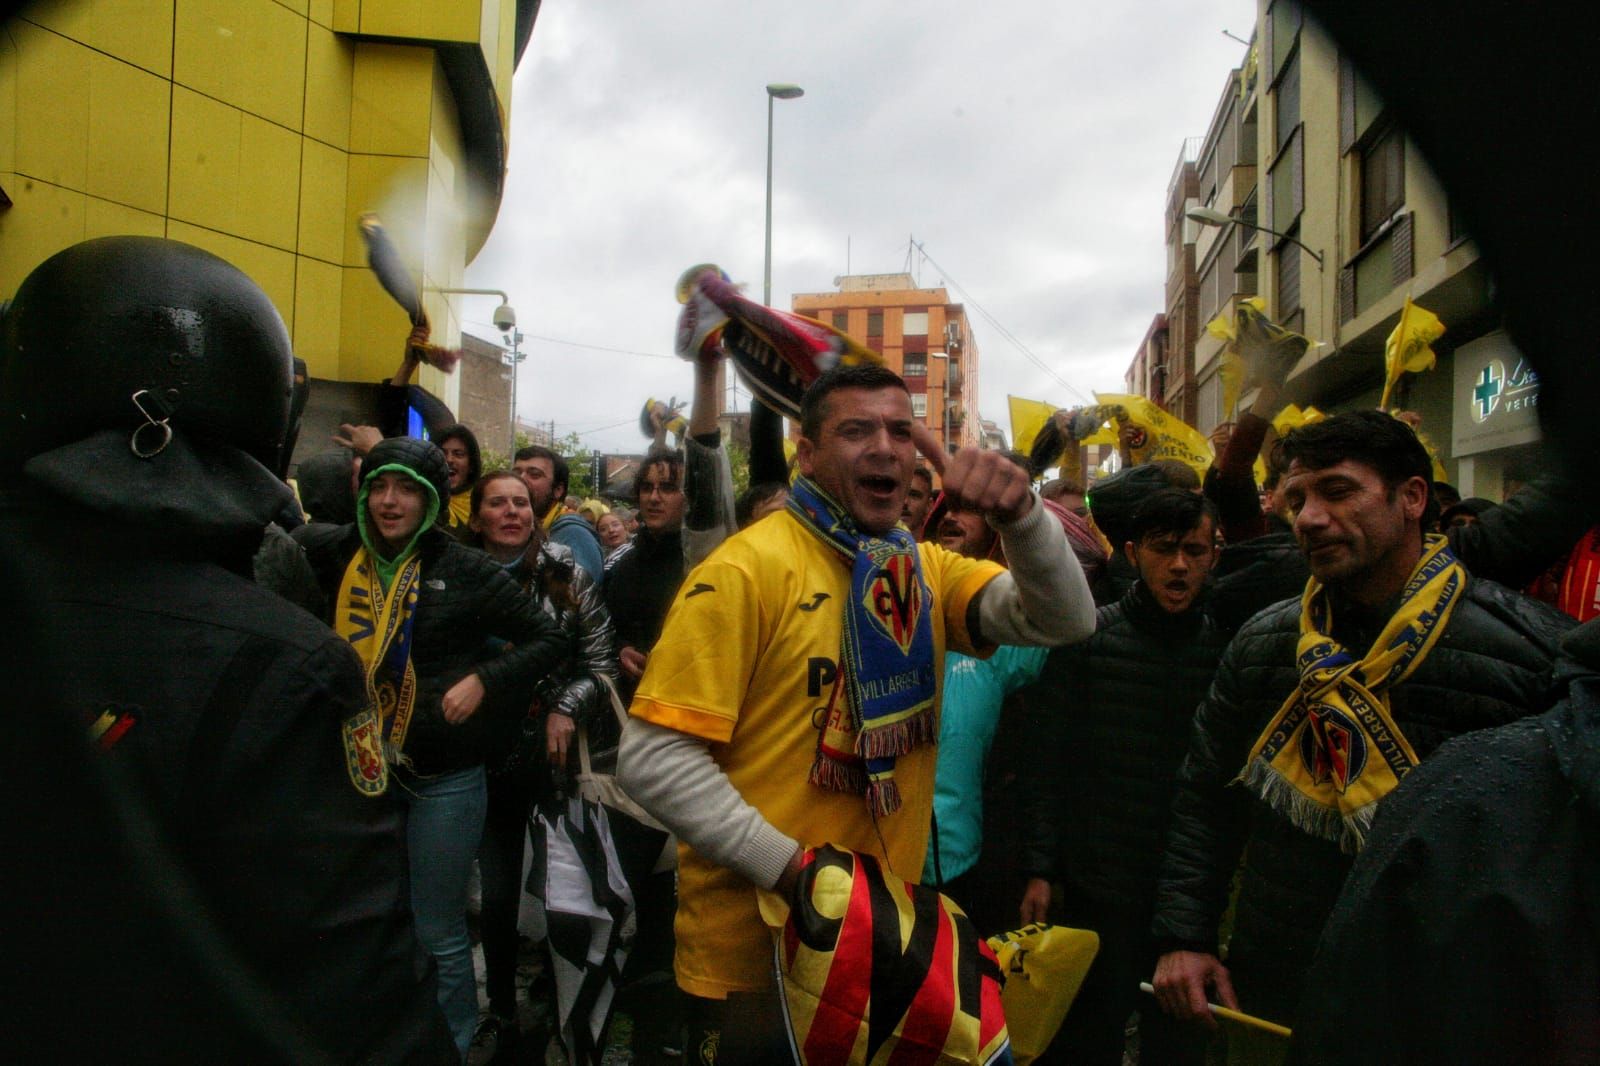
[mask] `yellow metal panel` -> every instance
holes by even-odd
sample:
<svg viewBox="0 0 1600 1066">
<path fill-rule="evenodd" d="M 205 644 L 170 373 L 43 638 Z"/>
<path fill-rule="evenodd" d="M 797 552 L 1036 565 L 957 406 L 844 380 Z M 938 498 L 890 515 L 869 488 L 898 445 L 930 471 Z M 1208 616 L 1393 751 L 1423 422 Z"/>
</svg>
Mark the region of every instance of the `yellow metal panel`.
<svg viewBox="0 0 1600 1066">
<path fill-rule="evenodd" d="M 177 85 L 173 90 L 169 201 L 168 214 L 173 218 L 224 232 L 236 232 L 236 218 L 242 112 Z"/>
<path fill-rule="evenodd" d="M 341 149 L 348 148 L 355 46 L 324 27 L 308 23 L 308 34 L 306 68 L 304 133 Z"/>
<path fill-rule="evenodd" d="M 427 209 L 428 165 L 426 159 L 352 154 L 349 158 L 349 178 L 344 222 L 345 244 L 344 263 L 349 266 L 366 265 L 366 253 L 356 225 L 356 218 L 364 211 L 376 211 L 404 261 L 416 275 L 420 273 L 424 233 L 424 222 Z"/>
<path fill-rule="evenodd" d="M 302 139 L 298 134 L 247 114 L 242 117 L 234 233 L 247 239 L 292 251 L 296 246 Z"/>
<path fill-rule="evenodd" d="M 306 360 L 309 372 L 314 378 L 336 379 L 340 377 L 339 341 L 344 270 L 339 266 L 300 256 L 296 265 L 293 344 L 296 355 Z"/>
<path fill-rule="evenodd" d="M 301 173 L 297 251 L 303 256 L 312 256 L 333 264 L 341 263 L 344 249 L 346 214 L 345 208 L 348 174 L 347 153 L 308 139 L 302 142 Z"/>
<path fill-rule="evenodd" d="M 270 298 L 286 324 L 292 331 L 295 288 L 295 256 L 291 253 L 221 233 L 173 220 L 168 225 L 168 236 L 210 251 L 231 263 L 254 280 Z"/>
<path fill-rule="evenodd" d="M 356 50 L 351 109 L 350 144 L 351 151 L 398 155 L 421 156 L 427 155 L 434 76 L 435 55 L 432 49 L 418 46 L 363 43 Z"/>
<path fill-rule="evenodd" d="M 334 17 L 335 5 L 334 0 L 310 0 L 308 15 L 312 22 L 329 29 L 334 28 Z"/>
<path fill-rule="evenodd" d="M 14 173 L 16 144 L 15 129 L 17 97 L 18 54 L 9 34 L 0 33 L 0 127 L 13 130 L 11 137 L 0 133 L 0 175 Z"/>
<path fill-rule="evenodd" d="M 332 29 L 342 33 L 358 33 L 360 28 L 361 0 L 333 0 L 333 18 Z"/>
<path fill-rule="evenodd" d="M 301 17 L 307 17 L 309 14 L 309 5 L 308 0 L 275 0 Z"/>
<path fill-rule="evenodd" d="M 144 211 L 90 196 L 85 199 L 84 239 L 91 239 L 103 236 L 130 235 L 161 237 L 166 235 L 167 220 L 161 214 Z"/>
<path fill-rule="evenodd" d="M 26 15 L 28 19 L 91 47 L 165 77 L 170 75 L 173 22 L 173 0 L 98 0 L 88 4 L 80 0 L 48 0 L 30 5 Z"/>
<path fill-rule="evenodd" d="M 474 0 L 361 0 L 360 15 L 360 32 L 377 36 L 478 43 L 480 31 L 480 4 Z"/>
<path fill-rule="evenodd" d="M 0 212 L 0 247 L 6 251 L 0 258 L 0 295 L 10 296 L 34 267 L 53 254 L 82 240 L 84 233 L 85 197 L 80 193 L 39 181 L 23 178 L 6 188 L 13 201 L 13 207 Z"/>
<path fill-rule="evenodd" d="M 307 20 L 272 0 L 177 0 L 174 81 L 295 130 L 300 128 L 303 105 Z"/>
<path fill-rule="evenodd" d="M 171 83 L 143 69 L 99 53 L 91 53 L 89 95 L 89 131 L 86 191 L 92 195 L 161 214 L 166 211 L 168 144 Z"/>
<path fill-rule="evenodd" d="M 87 167 L 90 49 L 22 20 L 13 20 L 7 28 L 15 37 L 18 49 L 17 98 L 20 104 L 15 113 L 16 169 L 21 173 L 79 191 L 85 187 Z"/>
</svg>

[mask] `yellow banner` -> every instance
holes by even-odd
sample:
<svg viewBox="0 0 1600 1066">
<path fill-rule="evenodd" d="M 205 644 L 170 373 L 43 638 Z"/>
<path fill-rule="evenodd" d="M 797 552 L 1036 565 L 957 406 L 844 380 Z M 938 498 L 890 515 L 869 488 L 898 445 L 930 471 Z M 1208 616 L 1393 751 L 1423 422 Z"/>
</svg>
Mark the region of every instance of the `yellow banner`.
<svg viewBox="0 0 1600 1066">
<path fill-rule="evenodd" d="M 1159 459 L 1173 459 L 1186 463 L 1202 478 L 1214 459 L 1210 442 L 1197 430 L 1160 408 L 1148 398 L 1136 395 L 1096 393 L 1097 402 L 1102 405 L 1117 406 L 1127 411 L 1127 421 L 1145 431 L 1145 442 L 1132 450 L 1134 463 L 1140 464 Z"/>
</svg>

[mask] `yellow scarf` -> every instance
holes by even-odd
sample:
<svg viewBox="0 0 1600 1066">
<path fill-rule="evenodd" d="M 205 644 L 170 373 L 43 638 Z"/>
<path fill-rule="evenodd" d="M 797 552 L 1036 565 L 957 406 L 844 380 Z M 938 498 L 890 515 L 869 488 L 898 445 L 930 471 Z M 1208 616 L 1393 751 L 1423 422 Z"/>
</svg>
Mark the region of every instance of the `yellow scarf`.
<svg viewBox="0 0 1600 1066">
<path fill-rule="evenodd" d="M 1360 849 L 1379 802 L 1415 765 L 1418 757 L 1392 719 L 1386 691 L 1412 674 L 1442 635 L 1468 577 L 1441 535 L 1426 539 L 1423 556 L 1404 587 L 1401 603 L 1364 658 L 1357 660 L 1331 636 L 1331 609 L 1325 587 L 1312 577 L 1303 595 L 1297 656 L 1300 683 L 1256 741 L 1239 779 L 1265 802 L 1310 834 L 1338 842 L 1349 853 Z"/>
<path fill-rule="evenodd" d="M 471 491 L 463 491 L 449 497 L 447 513 L 448 517 L 447 522 L 451 530 L 468 527 L 471 517 Z"/>
<path fill-rule="evenodd" d="M 357 790 L 369 795 L 380 795 L 387 789 L 389 765 L 406 760 L 401 754 L 415 705 L 417 682 L 411 658 L 411 639 L 420 573 L 420 558 L 416 555 L 400 564 L 391 588 L 386 591 L 366 548 L 359 549 L 343 575 L 336 602 L 335 631 L 353 646 L 365 667 L 367 707 L 344 722 L 342 730 L 349 775 Z"/>
</svg>

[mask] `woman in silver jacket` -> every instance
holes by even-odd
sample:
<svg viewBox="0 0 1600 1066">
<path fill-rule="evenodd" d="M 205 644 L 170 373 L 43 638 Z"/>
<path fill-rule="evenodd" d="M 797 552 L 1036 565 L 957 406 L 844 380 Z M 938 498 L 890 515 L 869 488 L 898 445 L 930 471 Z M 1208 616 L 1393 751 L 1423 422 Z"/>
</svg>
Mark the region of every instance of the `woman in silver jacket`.
<svg viewBox="0 0 1600 1066">
<path fill-rule="evenodd" d="M 566 546 L 544 540 L 524 482 L 512 472 L 498 472 L 481 477 L 472 490 L 470 525 L 478 546 L 503 565 L 557 623 L 570 649 L 558 667 L 497 716 L 488 739 L 488 808 L 479 856 L 482 891 L 481 928 L 489 1011 L 480 1022 L 475 1045 L 494 1044 L 496 1055 L 518 1043 L 515 974 L 524 851 L 531 808 L 566 783 L 569 758 L 575 756 L 577 725 L 587 726 L 592 747 L 614 748 L 617 729 L 606 685 L 617 677 L 613 626 L 597 587 Z"/>
</svg>

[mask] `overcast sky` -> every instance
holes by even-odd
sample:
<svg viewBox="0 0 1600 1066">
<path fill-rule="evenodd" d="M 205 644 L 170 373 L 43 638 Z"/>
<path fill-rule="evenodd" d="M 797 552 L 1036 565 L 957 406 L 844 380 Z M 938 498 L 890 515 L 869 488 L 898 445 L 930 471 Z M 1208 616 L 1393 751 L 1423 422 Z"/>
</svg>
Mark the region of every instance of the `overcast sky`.
<svg viewBox="0 0 1600 1066">
<path fill-rule="evenodd" d="M 1246 50 L 1221 32 L 1250 36 L 1254 0 L 1149 0 L 1137 4 L 1014 0 L 893 4 L 708 0 L 692 5 L 613 0 L 545 0 L 513 86 L 510 172 L 494 232 L 467 272 L 467 285 L 508 290 L 525 336 L 517 411 L 606 451 L 639 451 L 637 413 L 646 398 L 690 393 L 691 368 L 672 355 L 676 278 L 691 264 L 714 261 L 758 299 L 762 290 L 767 82 L 797 82 L 806 96 L 776 103 L 775 120 L 772 303 L 787 308 L 792 293 L 832 291 L 837 274 L 902 272 L 913 235 L 934 263 L 913 254 L 910 268 L 925 288 L 944 284 L 967 307 L 980 352 L 980 413 L 1008 430 L 1007 394 L 1067 405 L 1082 401 L 1002 335 L 978 306 L 1078 391 L 1115 390 L 1153 315 L 1163 310 L 1165 191 L 1184 138 L 1203 136 L 1227 77 Z M 489 299 L 463 305 L 468 330 L 492 337 Z"/>
</svg>

